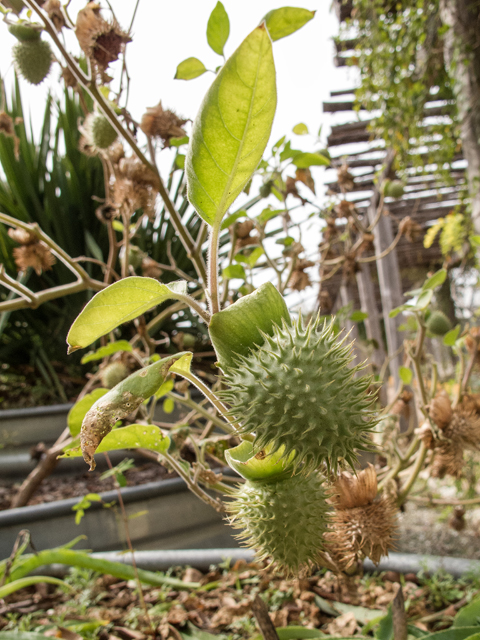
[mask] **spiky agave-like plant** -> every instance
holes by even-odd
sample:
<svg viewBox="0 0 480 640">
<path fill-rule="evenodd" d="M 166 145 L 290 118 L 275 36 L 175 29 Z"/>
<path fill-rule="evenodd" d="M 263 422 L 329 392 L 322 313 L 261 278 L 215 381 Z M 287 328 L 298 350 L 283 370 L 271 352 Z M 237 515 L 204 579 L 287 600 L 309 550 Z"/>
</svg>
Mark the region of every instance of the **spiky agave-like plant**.
<svg viewBox="0 0 480 640">
<path fill-rule="evenodd" d="M 365 449 L 368 445 L 367 435 L 373 425 L 371 406 L 375 399 L 367 391 L 372 379 L 368 376 L 356 377 L 359 366 L 351 367 L 351 347 L 335 336 L 333 322 L 321 324 L 319 318 L 309 322 L 305 328 L 300 317 L 290 325 L 283 321 L 282 326 L 275 325 L 271 336 L 263 334 L 264 344 L 251 349 L 247 356 L 238 356 L 234 365 L 223 368 L 228 389 L 224 393 L 224 399 L 230 404 L 232 413 L 241 423 L 241 433 L 253 433 L 255 448 L 260 450 L 268 446 L 273 453 L 283 447 L 285 458 L 296 453 L 294 465 L 307 473 L 325 463 L 328 469 L 336 471 L 339 458 L 353 466 L 356 459 L 355 449 Z"/>
</svg>

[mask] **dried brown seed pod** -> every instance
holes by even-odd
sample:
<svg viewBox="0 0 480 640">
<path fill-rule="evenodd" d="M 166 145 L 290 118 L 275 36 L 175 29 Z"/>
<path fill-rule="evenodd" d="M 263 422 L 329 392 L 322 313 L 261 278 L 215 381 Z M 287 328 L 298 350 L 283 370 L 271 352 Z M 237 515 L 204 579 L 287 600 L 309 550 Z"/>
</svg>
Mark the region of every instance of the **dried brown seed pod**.
<svg viewBox="0 0 480 640">
<path fill-rule="evenodd" d="M 423 230 L 422 226 L 418 223 L 416 221 L 412 220 L 410 216 L 407 216 L 401 220 L 399 224 L 399 232 L 410 242 L 414 242 L 420 238 L 423 234 Z"/>
<path fill-rule="evenodd" d="M 111 62 L 116 61 L 124 49 L 126 43 L 131 41 L 129 35 L 122 30 L 116 21 L 110 22 L 103 19 L 100 12 L 100 5 L 95 2 L 89 2 L 85 8 L 78 12 L 75 32 L 79 43 L 86 56 L 97 63 L 101 71 L 105 70 Z"/>
<path fill-rule="evenodd" d="M 42 5 L 42 9 L 48 14 L 48 16 L 53 23 L 57 31 L 61 31 L 61 30 L 65 25 L 65 19 L 64 15 L 62 11 L 60 0 L 48 0 Z"/>
<path fill-rule="evenodd" d="M 361 471 L 355 476 L 347 472 L 343 472 L 336 480 L 333 487 L 333 499 L 337 508 L 342 509 L 349 509 L 355 507 L 364 506 L 374 501 L 377 494 L 377 478 L 374 466 L 370 464 L 367 468 Z"/>
<path fill-rule="evenodd" d="M 49 271 L 56 262 L 55 256 L 51 252 L 48 246 L 41 242 L 35 242 L 18 247 L 13 250 L 13 255 L 18 271 L 25 271 L 28 267 L 32 267 L 35 271 L 37 275 L 41 275 L 42 271 Z"/>
<path fill-rule="evenodd" d="M 354 176 L 350 173 L 348 165 L 345 163 L 338 168 L 337 173 L 337 179 L 341 192 L 344 193 L 353 190 L 354 186 Z"/>
<path fill-rule="evenodd" d="M 443 430 L 448 425 L 452 418 L 452 406 L 448 394 L 443 390 L 435 395 L 428 408 L 429 415 L 439 428 Z"/>
<path fill-rule="evenodd" d="M 180 138 L 186 135 L 186 131 L 182 128 L 188 120 L 180 117 L 171 110 L 164 110 L 160 101 L 157 106 L 148 108 L 142 117 L 140 125 L 141 130 L 147 135 L 161 138 L 164 142 L 164 146 L 168 148 L 171 138 Z"/>
</svg>

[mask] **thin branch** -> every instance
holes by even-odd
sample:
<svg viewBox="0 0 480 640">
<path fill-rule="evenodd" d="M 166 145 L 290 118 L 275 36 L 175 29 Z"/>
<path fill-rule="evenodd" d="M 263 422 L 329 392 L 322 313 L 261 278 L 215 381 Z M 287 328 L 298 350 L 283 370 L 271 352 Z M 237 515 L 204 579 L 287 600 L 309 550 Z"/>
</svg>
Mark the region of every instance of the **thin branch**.
<svg viewBox="0 0 480 640">
<path fill-rule="evenodd" d="M 212 315 L 220 311 L 220 306 L 218 286 L 218 267 L 219 228 L 218 225 L 211 227 L 210 236 L 208 263 L 208 290 L 210 307 Z"/>
</svg>

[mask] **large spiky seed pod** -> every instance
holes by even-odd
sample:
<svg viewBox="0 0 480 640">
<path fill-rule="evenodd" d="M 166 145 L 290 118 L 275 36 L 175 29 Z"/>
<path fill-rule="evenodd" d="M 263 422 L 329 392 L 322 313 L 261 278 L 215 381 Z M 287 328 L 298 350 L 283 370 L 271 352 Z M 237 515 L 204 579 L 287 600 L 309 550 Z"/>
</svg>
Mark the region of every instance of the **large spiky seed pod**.
<svg viewBox="0 0 480 640">
<path fill-rule="evenodd" d="M 48 42 L 44 40 L 38 39 L 29 41 L 19 42 L 13 46 L 12 52 L 17 72 L 26 80 L 30 83 L 36 85 L 40 84 L 47 76 L 50 70 L 53 58 L 52 50 Z"/>
<path fill-rule="evenodd" d="M 323 535 L 328 525 L 328 506 L 322 480 L 318 474 L 312 474 L 307 477 L 301 474 L 296 476 L 269 482 L 255 482 L 249 481 L 239 486 L 233 502 L 229 503 L 230 522 L 233 527 L 243 531 L 237 537 L 247 546 L 256 550 L 257 556 L 261 559 L 271 558 L 287 574 L 296 574 L 318 562 L 324 547 Z"/>
<path fill-rule="evenodd" d="M 371 407 L 374 399 L 367 391 L 371 381 L 370 377 L 354 377 L 360 367 L 351 367 L 351 344 L 345 345 L 335 337 L 333 323 L 321 325 L 318 318 L 303 328 L 301 319 L 289 326 L 284 322 L 282 327 L 275 326 L 273 338 L 264 334 L 264 345 L 237 359 L 235 366 L 225 367 L 225 382 L 229 386 L 223 397 L 231 406 L 231 411 L 242 424 L 241 433 L 255 433 L 255 446 L 259 451 L 268 445 L 273 453 L 283 446 L 285 458 L 296 452 L 295 465 L 308 472 L 325 462 L 328 468 L 335 471 L 340 457 L 353 466 L 356 459 L 355 449 L 366 449 L 367 435 L 373 426 Z"/>
<path fill-rule="evenodd" d="M 393 549 L 397 526 L 397 509 L 394 498 L 385 492 L 377 498 L 377 479 L 375 469 L 370 465 L 355 477 L 343 472 L 337 479 L 334 485 L 332 501 L 335 507 L 331 522 L 331 529 L 325 536 L 329 544 L 329 552 L 339 567 L 344 570 L 351 566 L 354 562 L 368 557 L 377 565 L 383 555 L 388 555 L 389 550 Z"/>
</svg>

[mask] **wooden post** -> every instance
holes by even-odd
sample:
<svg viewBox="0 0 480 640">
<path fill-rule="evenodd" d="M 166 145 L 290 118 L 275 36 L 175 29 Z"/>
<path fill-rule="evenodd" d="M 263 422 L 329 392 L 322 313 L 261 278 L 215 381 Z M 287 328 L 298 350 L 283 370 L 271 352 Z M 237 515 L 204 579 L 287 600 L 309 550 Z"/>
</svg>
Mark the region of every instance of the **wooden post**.
<svg viewBox="0 0 480 640">
<path fill-rule="evenodd" d="M 356 273 L 357 284 L 359 292 L 361 306 L 361 310 L 369 315 L 364 321 L 366 330 L 367 338 L 376 342 L 378 346 L 372 353 L 371 360 L 379 371 L 384 363 L 386 357 L 380 321 L 380 316 L 378 312 L 374 286 L 372 281 L 370 267 L 369 263 L 362 263 L 360 271 Z"/>
</svg>

